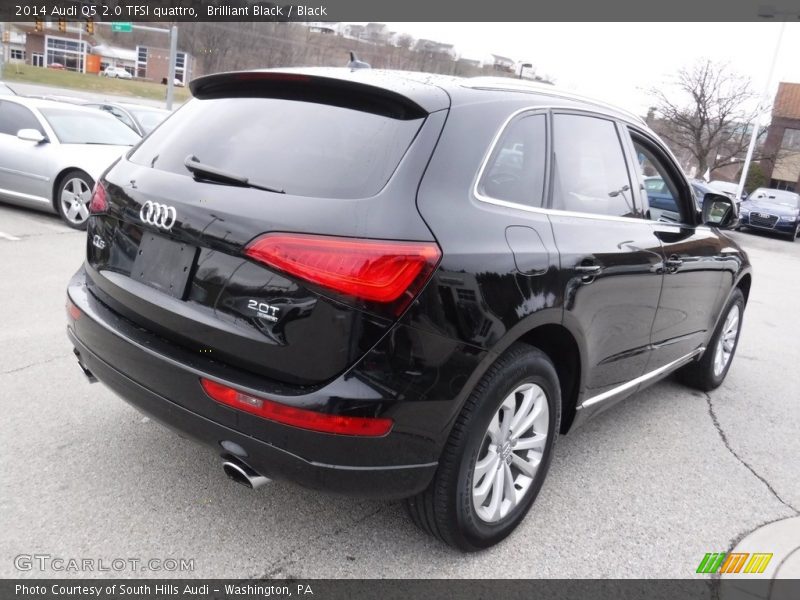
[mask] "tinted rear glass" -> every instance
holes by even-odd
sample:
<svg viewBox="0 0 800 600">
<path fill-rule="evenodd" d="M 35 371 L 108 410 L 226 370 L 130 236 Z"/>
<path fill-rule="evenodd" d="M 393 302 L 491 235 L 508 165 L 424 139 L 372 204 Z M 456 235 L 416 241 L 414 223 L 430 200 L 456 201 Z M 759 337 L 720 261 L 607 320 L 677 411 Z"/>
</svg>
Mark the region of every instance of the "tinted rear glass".
<svg viewBox="0 0 800 600">
<path fill-rule="evenodd" d="M 383 188 L 413 140 L 424 119 L 400 120 L 361 111 L 315 103 L 267 98 L 224 98 L 191 101 L 168 120 L 138 147 L 130 158 L 132 162 L 190 177 L 183 161 L 192 154 L 200 162 L 247 178 L 254 183 L 281 189 L 292 195 L 338 198 L 362 198 L 374 195 Z"/>
</svg>

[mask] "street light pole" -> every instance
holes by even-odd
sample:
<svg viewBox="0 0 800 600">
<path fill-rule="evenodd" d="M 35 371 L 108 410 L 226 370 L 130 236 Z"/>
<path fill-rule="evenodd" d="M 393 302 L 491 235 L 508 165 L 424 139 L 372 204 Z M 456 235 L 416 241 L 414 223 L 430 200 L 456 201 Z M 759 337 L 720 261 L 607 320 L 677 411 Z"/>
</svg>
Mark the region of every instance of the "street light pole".
<svg viewBox="0 0 800 600">
<path fill-rule="evenodd" d="M 766 83 L 757 108 L 757 114 L 753 126 L 749 145 L 738 186 L 736 196 L 737 200 L 741 198 L 747 177 L 760 127 L 760 120 L 763 113 L 764 107 L 768 99 L 769 92 L 771 85 L 774 71 L 786 25 L 785 20 L 781 25 L 780 32 L 775 47 Z"/>
</svg>

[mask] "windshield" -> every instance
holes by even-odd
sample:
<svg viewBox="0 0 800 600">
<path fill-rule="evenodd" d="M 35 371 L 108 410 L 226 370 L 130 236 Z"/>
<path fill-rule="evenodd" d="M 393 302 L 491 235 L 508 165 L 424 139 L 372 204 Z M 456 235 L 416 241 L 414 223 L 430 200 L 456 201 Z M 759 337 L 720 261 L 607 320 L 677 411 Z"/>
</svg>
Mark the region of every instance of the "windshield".
<svg viewBox="0 0 800 600">
<path fill-rule="evenodd" d="M 184 162 L 190 154 L 203 164 L 294 195 L 329 198 L 361 198 L 373 196 L 383 188 L 413 140 L 423 119 L 402 120 L 367 112 L 319 103 L 269 98 L 221 98 L 190 101 L 143 142 L 130 157 L 131 162 L 190 177 Z"/>
<path fill-rule="evenodd" d="M 100 112 L 88 111 L 82 111 L 60 108 L 44 108 L 40 111 L 52 128 L 60 142 L 66 144 L 95 144 L 131 146 L 139 142 L 140 137 L 128 127 L 113 117 Z"/>
<path fill-rule="evenodd" d="M 794 208 L 800 208 L 800 196 L 796 193 L 783 190 L 768 189 L 764 188 L 759 188 L 751 195 L 751 199 L 753 200 L 778 204 Z"/>
<path fill-rule="evenodd" d="M 133 109 L 129 109 L 141 126 L 141 127 L 145 134 L 149 133 L 167 117 L 170 113 L 166 111 L 147 110 Z"/>
</svg>

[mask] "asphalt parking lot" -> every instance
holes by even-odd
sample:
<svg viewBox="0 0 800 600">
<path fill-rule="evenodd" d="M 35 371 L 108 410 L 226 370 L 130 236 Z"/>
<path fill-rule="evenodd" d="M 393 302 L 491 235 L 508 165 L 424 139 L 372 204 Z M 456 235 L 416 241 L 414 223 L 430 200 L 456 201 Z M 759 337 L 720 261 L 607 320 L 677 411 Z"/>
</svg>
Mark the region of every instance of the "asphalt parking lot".
<svg viewBox="0 0 800 600">
<path fill-rule="evenodd" d="M 254 493 L 228 481 L 214 452 L 179 437 L 142 416 L 101 385 L 89 385 L 78 368 L 65 335 L 65 285 L 84 257 L 84 234 L 70 230 L 55 217 L 0 204 L 0 343 L 0 395 L 3 411 L 0 420 L 0 521 L 0 577 L 120 576 L 241 577 L 692 577 L 705 552 L 726 552 L 751 531 L 765 523 L 800 514 L 800 374 L 800 317 L 800 243 L 745 232 L 732 234 L 749 252 L 754 268 L 754 281 L 738 352 L 725 385 L 708 395 L 692 391 L 669 379 L 625 401 L 558 442 L 552 467 L 539 499 L 523 525 L 503 544 L 478 554 L 464 556 L 423 535 L 408 520 L 401 504 L 332 497 L 277 481 Z M 117 573 L 17 570 L 14 558 L 22 554 L 43 554 L 66 559 L 194 559 L 194 572 L 147 572 L 126 568 Z"/>
</svg>

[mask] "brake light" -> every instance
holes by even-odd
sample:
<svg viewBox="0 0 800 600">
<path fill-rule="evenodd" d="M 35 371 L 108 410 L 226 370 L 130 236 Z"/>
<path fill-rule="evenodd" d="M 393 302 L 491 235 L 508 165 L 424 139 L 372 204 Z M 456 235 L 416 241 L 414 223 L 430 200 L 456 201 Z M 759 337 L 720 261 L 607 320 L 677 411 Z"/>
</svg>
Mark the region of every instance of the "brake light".
<svg viewBox="0 0 800 600">
<path fill-rule="evenodd" d="M 387 434 L 392 429 L 393 421 L 388 418 L 376 418 L 333 415 L 292 407 L 262 398 L 250 395 L 230 387 L 201 377 L 201 385 L 208 396 L 217 402 L 271 421 L 304 429 L 334 434 L 377 437 Z"/>
<path fill-rule="evenodd" d="M 104 213 L 108 207 L 106 191 L 102 183 L 99 181 L 95 184 L 89 205 L 89 210 L 90 214 L 97 214 Z"/>
<path fill-rule="evenodd" d="M 404 308 L 421 289 L 434 270 L 441 256 L 438 246 L 431 242 L 414 242 L 388 241 L 299 234 L 271 233 L 262 236 L 251 242 L 245 250 L 246 255 L 257 261 L 308 281 L 344 294 L 371 301 L 389 303 L 400 300 Z"/>
</svg>

